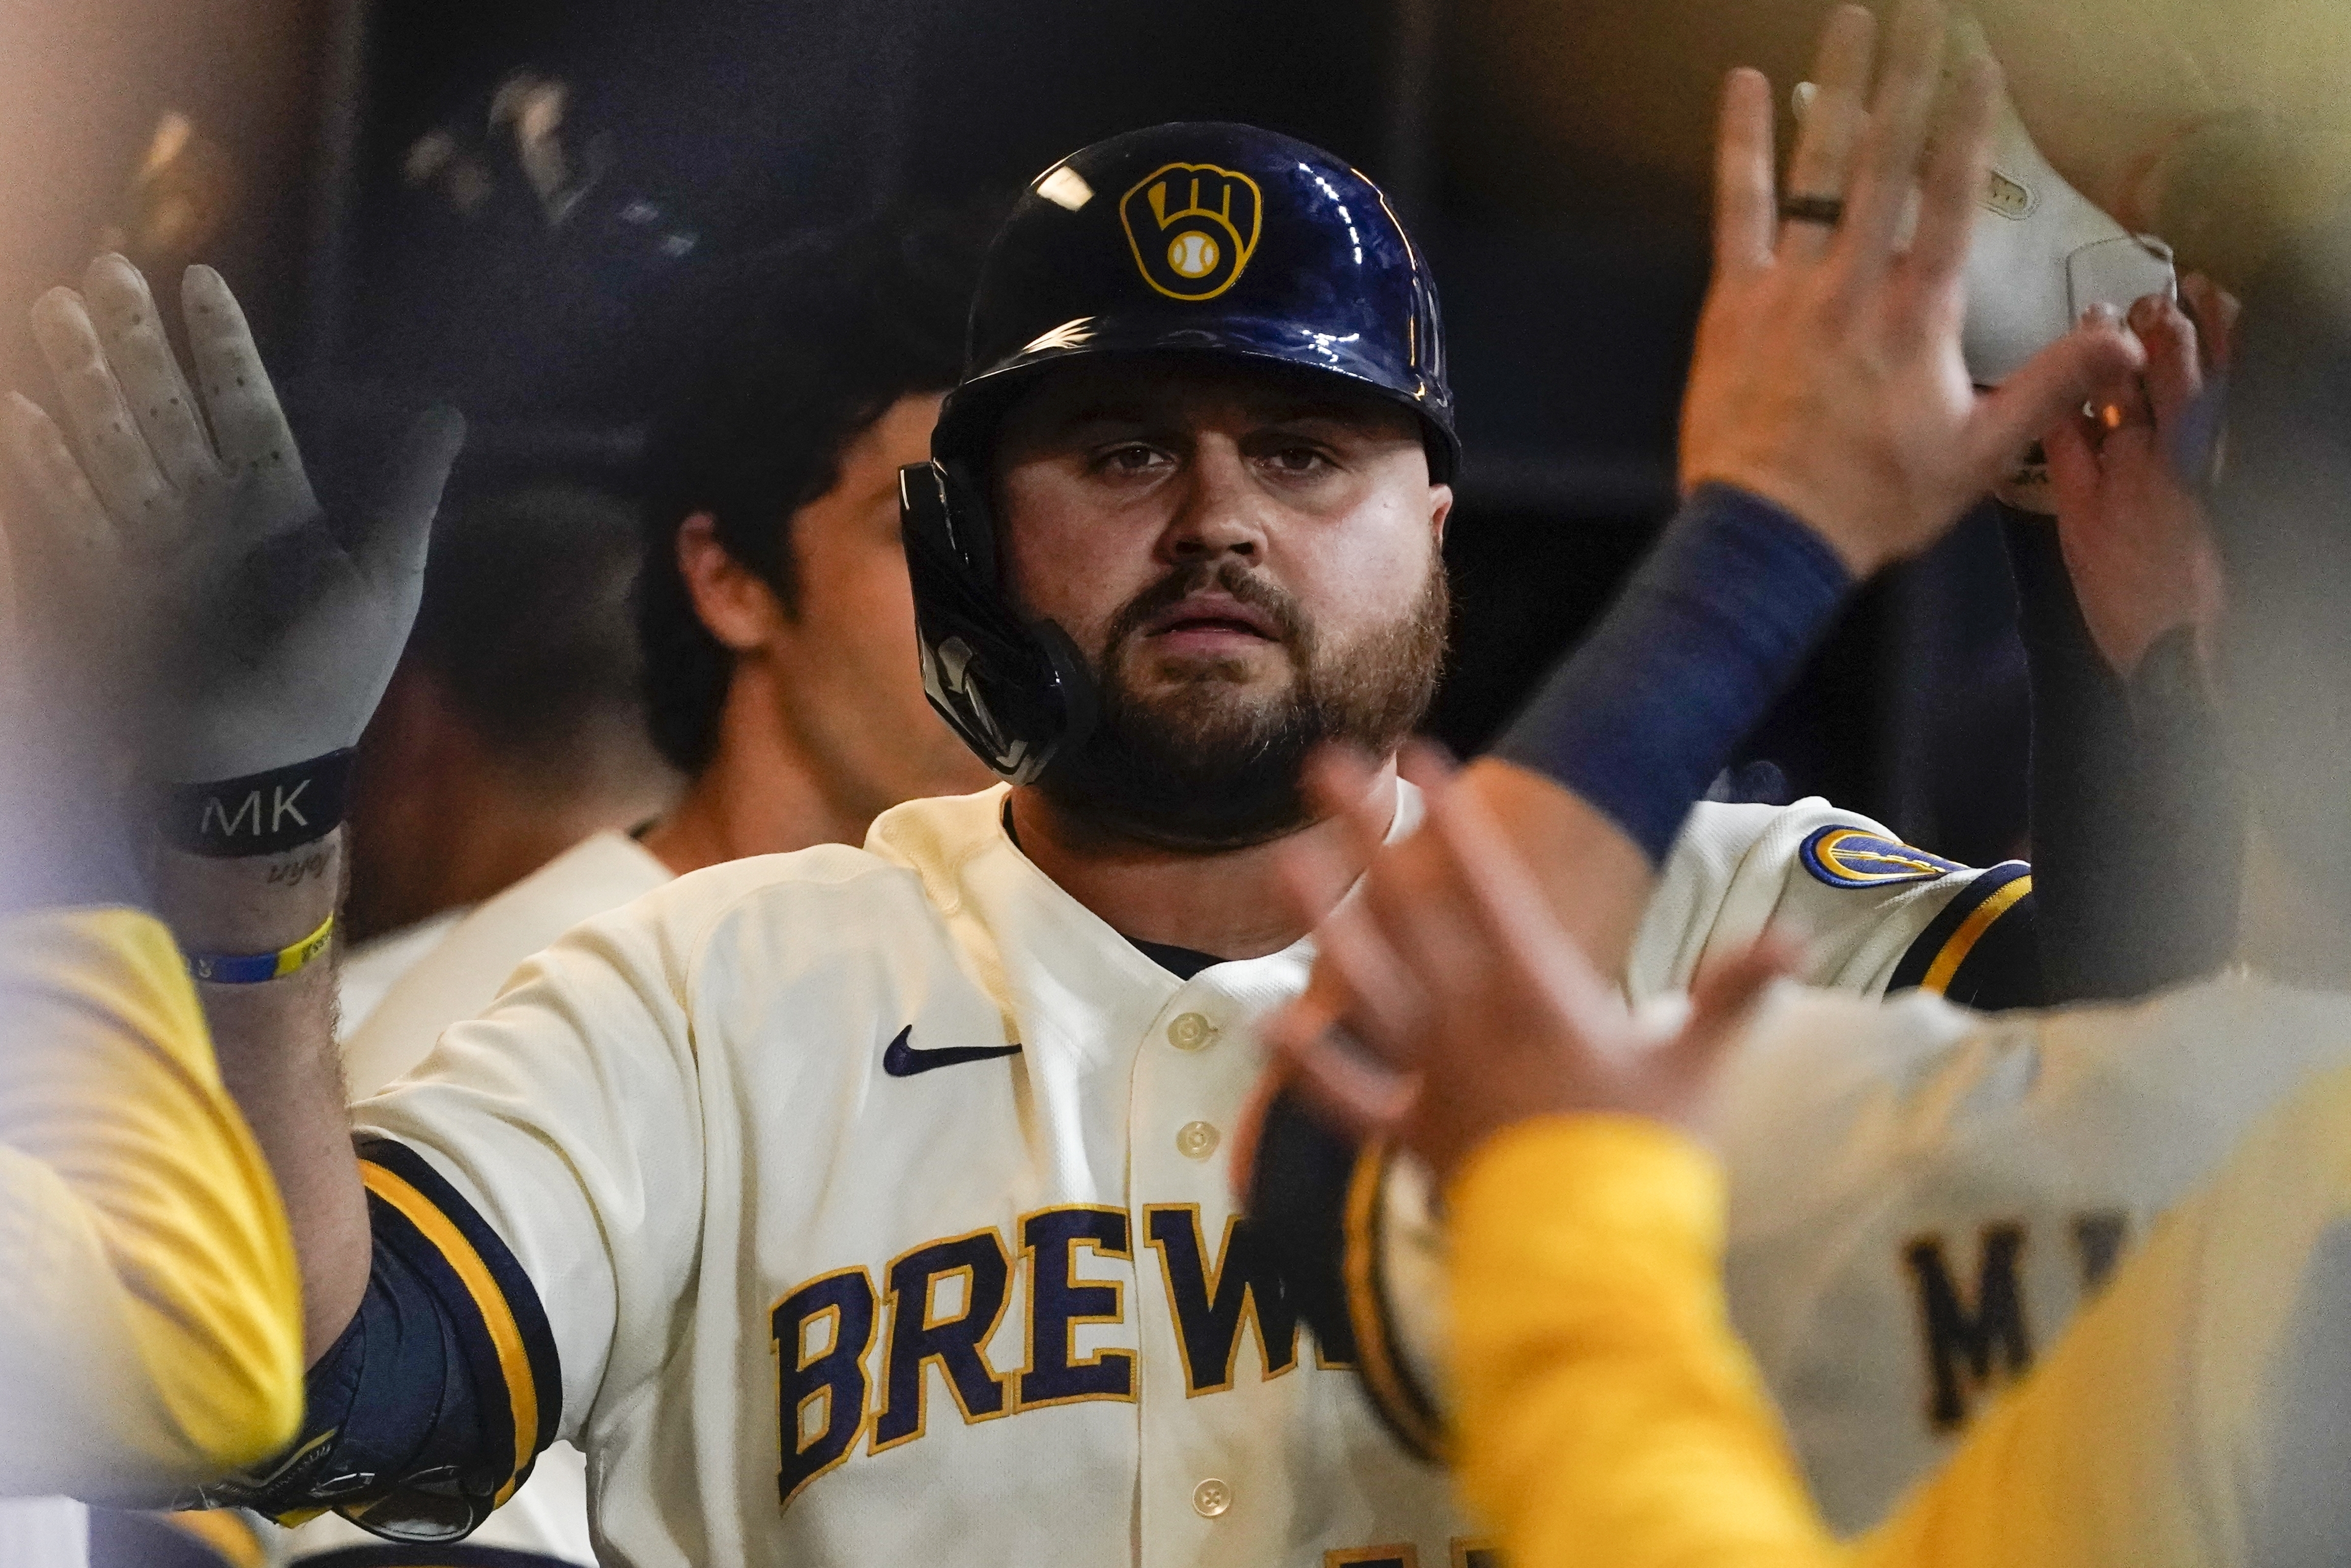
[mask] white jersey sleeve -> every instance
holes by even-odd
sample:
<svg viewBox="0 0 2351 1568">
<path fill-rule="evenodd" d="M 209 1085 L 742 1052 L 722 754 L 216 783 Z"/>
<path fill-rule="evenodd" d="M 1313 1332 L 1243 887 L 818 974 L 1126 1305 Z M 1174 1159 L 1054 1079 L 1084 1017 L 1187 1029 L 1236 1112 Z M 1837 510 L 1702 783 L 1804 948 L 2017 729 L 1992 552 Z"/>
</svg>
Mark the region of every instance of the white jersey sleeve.
<svg viewBox="0 0 2351 1568">
<path fill-rule="evenodd" d="M 1885 826 L 1813 797 L 1785 807 L 1699 802 L 1670 852 L 1628 958 L 1625 984 L 1635 999 L 1683 990 L 1706 963 L 1741 949 L 1771 927 L 1792 931 L 1807 944 L 1802 983 L 1866 996 L 1917 987 L 1983 1007 L 2016 1005 L 2039 999 L 2030 932 L 2032 877 L 2021 861 L 1973 869 L 1901 843 Z"/>
<path fill-rule="evenodd" d="M 517 1430 L 536 1425 L 548 1399 L 561 1401 L 555 1434 L 575 1439 L 612 1370 L 617 1335 L 638 1359 L 662 1355 L 682 1302 L 692 1301 L 703 1165 L 693 1020 L 684 1002 L 694 934 L 639 907 L 589 921 L 525 964 L 487 1015 L 453 1026 L 412 1076 L 354 1109 L 363 1159 L 372 1139 L 389 1139 L 423 1160 L 472 1213 L 419 1228 L 446 1248 L 462 1248 L 465 1222 L 478 1219 L 506 1245 L 523 1279 L 451 1256 L 451 1267 L 503 1292 L 528 1291 L 537 1301 L 510 1303 L 519 1322 L 542 1311 L 560 1369 L 559 1388 L 517 1387 L 516 1366 L 507 1367 Z M 376 1197 L 403 1205 L 428 1200 L 425 1182 L 394 1192 L 400 1173 L 381 1160 L 364 1168 Z"/>
<path fill-rule="evenodd" d="M 1983 1017 L 1917 992 L 1879 1004 L 1785 987 L 1727 1059 L 1708 1133 L 1731 1179 L 1724 1278 L 1733 1321 L 1770 1385 L 1824 1514 L 1842 1531 L 1868 1527 L 1921 1475 L 1949 1456 L 1974 1417 L 2051 1352 L 2076 1311 L 2265 1115 L 2319 1076 L 2332 1074 L 2326 1126 L 2339 1127 L 2351 1094 L 2351 1006 L 2344 998 L 2232 976 L 2134 1004 Z M 1373 1267 L 1349 1270 L 1349 1309 L 1367 1386 L 1395 1430 L 1422 1450 L 1441 1448 L 1448 1376 L 1442 1231 L 1423 1171 L 1395 1158 L 1376 1172 L 1364 1161 L 1348 1241 Z M 2304 1224 L 2337 1232 L 2344 1185 L 2304 1144 L 2293 1155 L 2255 1154 L 2273 1174 L 2225 1203 L 2225 1223 L 2203 1222 L 2202 1258 L 2174 1259 L 2180 1338 L 2198 1354 L 2228 1338 L 2192 1327 L 2268 1315 L 2222 1358 L 2241 1364 L 2255 1351 L 2301 1362 L 2300 1380 L 2332 1390 L 2351 1381 L 2338 1353 L 2319 1363 L 2281 1326 L 2299 1287 L 2269 1282 L 2305 1263 L 2342 1270 Z M 2242 1412 L 2261 1404 L 2299 1421 L 2310 1414 L 2300 1390 L 2241 1371 L 2217 1377 L 2199 1370 L 2203 1386 L 2166 1388 L 2174 1405 Z M 2147 1358 L 2148 1380 L 2185 1377 L 2184 1361 Z"/>
</svg>

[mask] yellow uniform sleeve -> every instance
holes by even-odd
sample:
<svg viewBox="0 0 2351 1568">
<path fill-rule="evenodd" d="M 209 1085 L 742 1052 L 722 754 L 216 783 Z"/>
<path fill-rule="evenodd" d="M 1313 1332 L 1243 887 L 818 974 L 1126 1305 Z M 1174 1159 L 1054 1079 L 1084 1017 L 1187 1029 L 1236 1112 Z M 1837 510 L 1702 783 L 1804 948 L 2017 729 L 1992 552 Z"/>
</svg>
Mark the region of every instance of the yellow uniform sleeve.
<svg viewBox="0 0 2351 1568">
<path fill-rule="evenodd" d="M 1979 1422 L 1951 1462 L 1919 1485 L 1879 1529 L 1850 1545 L 1835 1541 L 1816 1513 L 1755 1368 L 1729 1326 L 1719 1283 L 1724 1186 L 1715 1162 L 1677 1133 L 1636 1118 L 1550 1118 L 1505 1132 L 1471 1158 L 1450 1190 L 1461 1478 L 1470 1502 L 1499 1533 L 1513 1568 L 1583 1563 L 1686 1568 L 2019 1568 L 2231 1560 L 2211 1539 L 2211 1446 L 2256 1424 L 2250 1416 L 2213 1421 L 2224 1400 L 2191 1396 L 2184 1366 L 2215 1360 L 2195 1343 L 2193 1301 L 2215 1296 L 2207 1234 L 2259 1230 L 2253 1213 L 2277 1213 L 2279 1190 L 2310 1187 L 2316 1138 L 2305 1139 L 2257 1204 L 2227 1193 L 2199 1201 L 2148 1246 L 2026 1384 Z M 2286 1288 L 2249 1293 L 2261 1301 L 2292 1301 L 2291 1260 L 2310 1256 L 2307 1234 L 2228 1266 Z M 2277 1326 L 2230 1324 L 2229 1354 L 2250 1362 L 2285 1337 Z M 2338 1191 L 2316 1204 L 2311 1235 L 2343 1210 Z M 2258 1392 L 2264 1380 L 2243 1368 L 2219 1384 Z M 2339 1137 L 2351 1117 L 2341 1107 L 2325 1127 Z"/>
<path fill-rule="evenodd" d="M 1784 1443 L 1759 1375 L 1729 1328 L 1719 1283 L 1724 1183 L 1710 1158 L 1669 1129 L 1635 1118 L 1583 1116 L 1542 1119 L 1503 1132 L 1471 1156 L 1449 1188 L 1458 1415 L 1455 1434 L 1463 1489 L 1473 1510 L 1502 1537 L 1504 1559 L 1517 1568 L 1577 1563 L 1758 1568 L 1844 1563 L 1844 1555 L 1822 1525 Z"/>
<path fill-rule="evenodd" d="M 44 912 L 0 920 L 0 1493 L 64 1492 L 99 1501 L 157 1503 L 186 1487 L 273 1455 L 293 1438 L 302 1406 L 298 1276 L 284 1212 L 263 1157 L 221 1082 L 198 1001 L 168 932 L 153 919 L 127 909 Z"/>
</svg>

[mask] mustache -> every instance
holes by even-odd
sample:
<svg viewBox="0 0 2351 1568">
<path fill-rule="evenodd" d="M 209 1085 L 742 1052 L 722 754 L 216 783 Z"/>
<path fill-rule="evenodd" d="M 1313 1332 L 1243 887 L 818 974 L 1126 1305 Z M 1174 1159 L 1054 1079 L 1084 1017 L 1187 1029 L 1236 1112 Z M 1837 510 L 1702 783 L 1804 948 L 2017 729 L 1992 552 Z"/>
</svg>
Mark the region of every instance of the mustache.
<svg viewBox="0 0 2351 1568">
<path fill-rule="evenodd" d="M 1308 624 L 1292 596 L 1237 560 L 1219 563 L 1199 562 L 1174 569 L 1134 597 L 1112 619 L 1104 641 L 1103 658 L 1111 658 L 1154 618 L 1209 587 L 1218 589 L 1239 603 L 1265 613 L 1274 625 L 1280 643 L 1294 650 L 1303 650 L 1310 640 Z"/>
</svg>

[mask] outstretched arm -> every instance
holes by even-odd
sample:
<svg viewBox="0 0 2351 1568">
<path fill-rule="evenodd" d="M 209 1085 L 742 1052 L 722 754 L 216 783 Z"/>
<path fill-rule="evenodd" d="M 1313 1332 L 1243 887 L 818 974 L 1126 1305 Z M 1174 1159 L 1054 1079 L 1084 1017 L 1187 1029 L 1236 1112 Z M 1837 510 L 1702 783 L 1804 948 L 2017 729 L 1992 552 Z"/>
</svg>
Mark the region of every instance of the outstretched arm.
<svg viewBox="0 0 2351 1568">
<path fill-rule="evenodd" d="M 380 695 L 415 612 L 429 522 L 462 433 L 454 414 L 430 414 L 407 434 L 363 515 L 335 527 L 322 515 L 239 307 L 215 272 L 191 267 L 183 289 L 193 380 L 182 373 L 143 278 L 118 256 L 93 262 L 80 292 L 55 289 L 35 308 L 35 335 L 53 373 L 72 445 L 40 408 L 16 396 L 4 419 L 7 454 L 35 509 L 23 529 L 49 539 L 112 536 L 120 549 L 108 634 L 151 639 L 175 653 L 158 674 L 111 695 L 145 714 L 153 732 L 144 762 L 165 800 L 157 883 L 162 912 L 193 958 L 227 1083 L 266 1151 L 285 1197 L 303 1270 L 306 1343 L 321 1352 L 350 1317 L 368 1279 L 369 1232 L 332 1041 L 331 920 L 341 883 L 338 827 L 346 757 Z"/>
<path fill-rule="evenodd" d="M 2137 350 L 2107 312 L 2035 356 L 1988 395 L 1975 393 L 1960 350 L 1963 266 L 1988 153 L 1998 70 L 1987 59 L 1968 62 L 1929 153 L 1926 145 L 1944 37 L 1938 8 L 1905 8 L 1865 113 L 1876 49 L 1874 19 L 1850 5 L 1831 18 L 1814 71 L 1819 86 L 1792 162 L 1786 217 L 1772 172 L 1770 88 L 1756 72 L 1735 72 L 1726 89 L 1719 159 L 1715 274 L 1702 316 L 1683 414 L 1680 465 L 1686 505 L 1616 605 L 1468 776 L 1468 785 L 1535 866 L 1553 908 L 1604 973 L 1621 967 L 1661 860 L 1690 806 L 1826 630 L 1855 582 L 1934 540 L 2007 470 L 2032 438 L 2105 377 L 2137 363 Z M 1920 215 L 1905 246 L 1902 225 L 1915 192 Z"/>
<path fill-rule="evenodd" d="M 2220 1184 L 2172 1218 L 2024 1383 L 1971 1430 L 1959 1451 L 1867 1538 L 1838 1543 L 1813 1506 L 1759 1372 L 1730 1326 L 1721 1280 L 1726 1192 L 1719 1166 L 1685 1129 L 1703 1124 L 1723 1048 L 1752 1030 L 1817 1028 L 1800 992 L 1774 998 L 1794 1017 L 1748 1020 L 1782 954 L 1759 948 L 1701 980 L 1687 1022 L 1667 1037 L 1646 1033 L 1547 913 L 1532 879 L 1466 784 L 1420 764 L 1427 821 L 1416 839 L 1375 856 L 1363 889 L 1322 927 L 1324 959 L 1343 973 L 1352 1005 L 1335 1016 L 1308 997 L 1270 1020 L 1269 1033 L 1321 1113 L 1361 1137 L 1405 1148 L 1440 1177 L 1448 1247 L 1453 1453 L 1466 1495 L 1522 1568 L 1579 1563 L 1687 1568 L 1866 1564 L 2022 1565 L 2170 1560 L 2216 1530 L 2333 1531 L 2334 1515 L 2285 1482 L 2218 1502 L 2199 1479 L 2262 1472 L 2273 1437 L 2339 1419 L 2339 1394 L 2305 1353 L 2336 1330 L 2331 1239 L 2343 1228 L 2344 1183 L 2325 1176 L 2351 1108 L 2351 1081 L 2334 1078 L 2243 1151 Z M 1329 758 L 1312 785 L 1362 846 L 1376 846 L 1384 819 L 1363 803 L 1362 765 Z M 1290 884 L 1302 901 L 1331 874 L 1331 845 L 1290 847 Z M 2181 1397 L 2181 1377 L 2223 1393 L 2212 1409 Z M 2235 1332 L 2181 1339 L 2182 1323 L 2226 1321 Z M 2315 1492 L 2335 1470 L 2302 1465 Z"/>
</svg>

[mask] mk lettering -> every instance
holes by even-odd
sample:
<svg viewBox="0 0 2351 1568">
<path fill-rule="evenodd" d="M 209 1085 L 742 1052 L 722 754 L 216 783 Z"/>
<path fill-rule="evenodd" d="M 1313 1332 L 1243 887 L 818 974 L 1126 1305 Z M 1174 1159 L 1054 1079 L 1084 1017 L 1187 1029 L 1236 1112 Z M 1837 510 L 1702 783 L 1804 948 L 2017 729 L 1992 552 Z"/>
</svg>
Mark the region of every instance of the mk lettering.
<svg viewBox="0 0 2351 1568">
<path fill-rule="evenodd" d="M 200 817 L 199 834 L 213 834 L 217 821 L 219 837 L 233 838 L 243 832 L 257 837 L 283 831 L 289 817 L 295 826 L 307 828 L 310 823 L 297 802 L 313 780 L 305 779 L 289 789 L 282 785 L 272 787 L 266 805 L 262 789 L 249 790 L 232 815 L 219 796 L 207 797 Z"/>
<path fill-rule="evenodd" d="M 873 1454 L 921 1438 L 941 1409 L 951 1409 L 967 1425 L 1089 1400 L 1133 1401 L 1137 1387 L 1134 1349 L 1081 1343 L 1081 1334 L 1125 1325 L 1135 1250 L 1125 1208 L 1087 1205 L 1048 1208 L 1021 1217 L 1011 1238 L 991 1228 L 929 1242 L 904 1252 L 878 1271 L 850 1267 L 802 1283 L 770 1309 L 770 1347 L 778 1366 L 780 1504 L 787 1506 L 812 1481 L 852 1458 L 862 1436 Z M 1228 1220 L 1213 1253 L 1206 1244 L 1197 1205 L 1162 1205 L 1144 1209 L 1144 1239 L 1156 1257 L 1185 1364 L 1187 1393 L 1198 1396 L 1231 1388 L 1245 1326 L 1254 1331 L 1265 1377 L 1280 1376 L 1297 1366 L 1299 1324 L 1260 1243 L 1244 1222 Z M 996 1343 L 1017 1299 L 1022 1324 Z"/>
<path fill-rule="evenodd" d="M 199 833 L 211 833 L 215 819 L 220 822 L 219 832 L 222 837 L 235 837 L 247 819 L 251 817 L 251 827 L 245 830 L 257 836 L 262 832 L 261 819 L 262 808 L 261 790 L 256 789 L 249 792 L 233 818 L 226 810 L 220 798 L 212 796 L 206 800 L 199 825 Z"/>
</svg>

